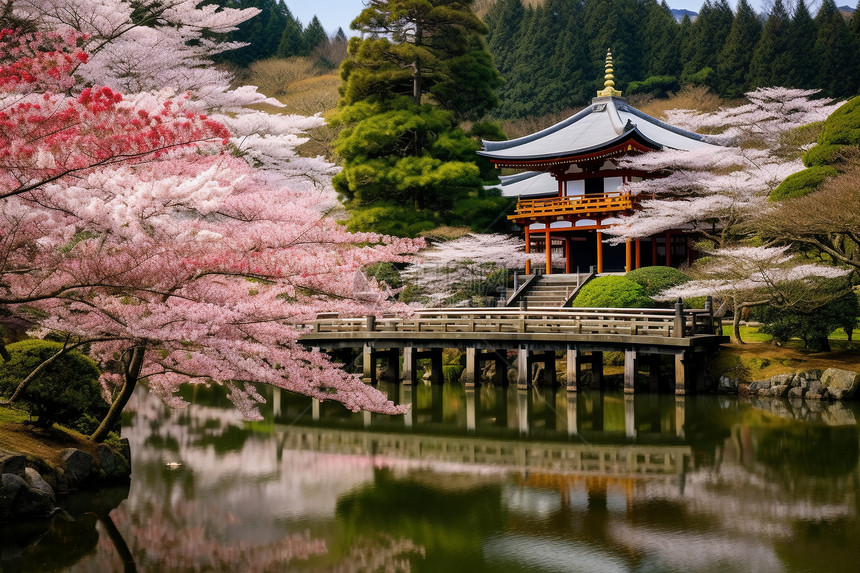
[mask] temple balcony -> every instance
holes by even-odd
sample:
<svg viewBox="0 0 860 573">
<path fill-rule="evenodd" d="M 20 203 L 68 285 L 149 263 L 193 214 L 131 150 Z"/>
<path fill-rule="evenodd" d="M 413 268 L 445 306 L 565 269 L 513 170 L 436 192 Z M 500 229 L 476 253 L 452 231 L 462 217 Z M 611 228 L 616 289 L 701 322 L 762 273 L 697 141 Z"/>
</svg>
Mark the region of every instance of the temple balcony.
<svg viewBox="0 0 860 573">
<path fill-rule="evenodd" d="M 577 195 L 539 199 L 519 199 L 514 214 L 507 219 L 519 221 L 538 220 L 542 218 L 553 218 L 558 220 L 570 217 L 580 217 L 609 212 L 632 211 L 634 207 L 634 199 L 629 193 L 617 191 L 598 194 Z"/>
</svg>

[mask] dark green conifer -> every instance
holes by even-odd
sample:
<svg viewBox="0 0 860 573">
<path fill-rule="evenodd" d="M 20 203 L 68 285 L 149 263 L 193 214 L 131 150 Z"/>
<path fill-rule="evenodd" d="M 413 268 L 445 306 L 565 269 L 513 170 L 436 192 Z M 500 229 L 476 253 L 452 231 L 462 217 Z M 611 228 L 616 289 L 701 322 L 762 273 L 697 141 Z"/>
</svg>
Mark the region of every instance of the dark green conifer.
<svg viewBox="0 0 860 573">
<path fill-rule="evenodd" d="M 680 27 L 676 22 L 669 7 L 664 0 L 660 3 L 655 0 L 644 0 L 643 5 L 645 13 L 642 35 L 642 40 L 644 48 L 643 61 L 645 77 L 658 76 L 680 76 L 680 53 L 681 49 L 680 36 Z"/>
<path fill-rule="evenodd" d="M 320 45 L 328 42 L 328 36 L 317 16 L 315 15 L 304 31 L 303 37 L 305 46 L 305 50 L 307 54 L 311 53 Z"/>
<path fill-rule="evenodd" d="M 782 0 L 776 0 L 765 23 L 761 38 L 754 52 L 747 81 L 749 89 L 772 86 L 790 86 L 792 70 L 790 29 L 791 21 Z"/>
<path fill-rule="evenodd" d="M 728 37 L 719 57 L 717 70 L 719 90 L 722 97 L 735 98 L 742 96 L 747 90 L 746 78 L 748 74 L 755 49 L 761 36 L 762 27 L 759 18 L 746 0 L 739 0 L 735 17 Z"/>
<path fill-rule="evenodd" d="M 710 69 L 714 73 L 718 66 L 718 57 L 721 53 L 732 27 L 734 15 L 726 0 L 706 0 L 691 27 L 690 33 L 685 39 L 684 53 L 686 59 L 683 70 L 683 79 L 690 80 L 695 77 L 704 78 L 703 70 Z"/>
<path fill-rule="evenodd" d="M 289 10 L 286 10 L 284 27 L 277 50 L 277 56 L 281 58 L 286 58 L 307 55 L 307 49 L 304 38 L 303 28 L 301 22 L 293 16 Z"/>
<path fill-rule="evenodd" d="M 798 0 L 792 20 L 790 31 L 790 51 L 791 71 L 788 84 L 792 87 L 807 89 L 817 88 L 817 69 L 814 62 L 815 45 L 817 34 L 817 27 L 808 10 L 805 0 Z"/>
<path fill-rule="evenodd" d="M 824 90 L 827 95 L 838 97 L 856 94 L 858 87 L 856 83 L 856 55 L 853 49 L 853 43 L 845 19 L 836 7 L 834 0 L 823 0 L 821 7 L 815 19 L 817 30 L 814 54 L 814 59 L 809 63 L 818 69 L 817 86 Z"/>
</svg>

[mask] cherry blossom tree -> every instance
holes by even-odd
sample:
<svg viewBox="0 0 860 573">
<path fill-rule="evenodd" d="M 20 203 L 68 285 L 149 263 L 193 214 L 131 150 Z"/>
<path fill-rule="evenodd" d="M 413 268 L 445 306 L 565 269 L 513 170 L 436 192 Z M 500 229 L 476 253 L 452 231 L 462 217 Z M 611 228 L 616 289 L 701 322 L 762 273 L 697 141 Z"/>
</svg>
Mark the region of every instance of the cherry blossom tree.
<svg viewBox="0 0 860 573">
<path fill-rule="evenodd" d="M 166 76 L 110 73 L 118 54 L 133 53 L 124 41 L 142 28 L 131 15 L 129 3 L 35 1 L 13 2 L 18 19 L 25 18 L 45 31 L 4 30 L 2 40 L 10 48 L 0 58 L 0 219 L 0 315 L 25 317 L 37 331 L 63 333 L 75 342 L 64 349 L 87 342 L 106 368 L 102 382 L 114 405 L 93 439 L 105 438 L 140 379 L 147 378 L 153 390 L 175 405 L 178 384 L 191 381 L 226 384 L 235 404 L 247 417 L 257 416 L 254 405 L 262 399 L 250 383 L 263 382 L 318 398 L 338 400 L 349 408 L 402 413 L 386 396 L 336 367 L 324 354 L 301 346 L 296 340 L 320 310 L 367 314 L 380 310 L 377 299 L 356 296 L 352 277 L 358 269 L 378 261 L 404 261 L 422 242 L 348 232 L 322 214 L 332 199 L 329 179 L 335 168 L 319 158 L 301 158 L 294 152 L 305 131 L 323 120 L 248 112 L 243 106 L 263 101 L 254 89 L 231 90 L 223 76 L 201 80 L 195 55 L 167 54 L 175 72 L 187 71 L 153 90 Z M 170 36 L 172 29 L 193 29 L 198 41 L 204 29 L 219 29 L 215 22 L 228 16 L 234 26 L 239 13 L 178 1 L 161 3 L 153 29 Z M 179 76 L 198 79 L 183 86 Z M 121 88 L 149 90 L 122 94 Z M 94 46 L 92 56 L 78 46 Z M 96 85 L 79 86 L 80 77 Z"/>
<path fill-rule="evenodd" d="M 740 333 L 740 319 L 744 310 L 757 306 L 768 305 L 785 310 L 811 309 L 822 305 L 840 294 L 827 279 L 836 279 L 848 275 L 849 271 L 836 267 L 810 263 L 789 253 L 790 246 L 774 247 L 748 247 L 740 246 L 712 251 L 693 271 L 697 279 L 666 290 L 658 296 L 658 300 L 673 300 L 678 298 L 712 296 L 730 305 L 733 312 L 733 336 L 737 342 L 743 343 Z"/>
<path fill-rule="evenodd" d="M 421 253 L 421 261 L 412 264 L 401 273 L 404 279 L 427 293 L 429 305 L 433 306 L 441 304 L 463 289 L 485 281 L 490 274 L 501 269 L 520 268 L 524 265 L 526 260 L 536 260 L 544 255 L 525 254 L 524 249 L 524 241 L 516 237 L 498 234 L 468 234 L 460 238 L 435 244 Z"/>
</svg>

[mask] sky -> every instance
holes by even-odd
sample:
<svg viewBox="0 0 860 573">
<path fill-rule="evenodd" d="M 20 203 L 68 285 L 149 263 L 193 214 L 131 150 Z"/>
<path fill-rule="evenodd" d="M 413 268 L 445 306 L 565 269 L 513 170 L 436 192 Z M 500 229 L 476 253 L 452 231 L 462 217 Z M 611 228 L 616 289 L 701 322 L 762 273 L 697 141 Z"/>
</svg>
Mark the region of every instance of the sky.
<svg viewBox="0 0 860 573">
<path fill-rule="evenodd" d="M 330 35 L 335 33 L 340 26 L 350 36 L 349 24 L 360 12 L 363 7 L 363 0 L 286 0 L 286 4 L 294 16 L 300 20 L 305 27 L 316 14 L 324 28 Z M 705 0 L 668 0 L 669 6 L 676 9 L 686 9 L 697 12 Z M 769 7 L 773 0 L 749 0 L 750 5 L 757 11 L 761 11 L 764 4 Z M 857 0 L 837 0 L 837 5 L 848 4 L 854 5 Z M 737 0 L 729 0 L 729 5 L 736 6 Z M 807 1 L 807 6 L 815 4 L 815 0 Z"/>
</svg>

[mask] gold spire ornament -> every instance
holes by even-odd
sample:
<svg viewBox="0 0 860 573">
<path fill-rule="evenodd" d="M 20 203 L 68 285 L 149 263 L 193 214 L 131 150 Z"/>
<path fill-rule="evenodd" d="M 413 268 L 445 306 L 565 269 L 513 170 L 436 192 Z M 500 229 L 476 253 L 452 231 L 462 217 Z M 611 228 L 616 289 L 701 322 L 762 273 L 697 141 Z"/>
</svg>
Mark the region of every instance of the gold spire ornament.
<svg viewBox="0 0 860 573">
<path fill-rule="evenodd" d="M 615 85 L 613 71 L 613 62 L 611 52 L 609 49 L 607 52 L 605 67 L 605 74 L 604 89 L 597 92 L 597 97 L 621 96 L 621 91 L 614 89 Z"/>
</svg>

